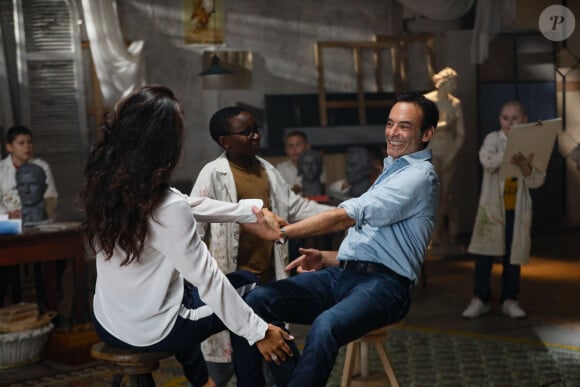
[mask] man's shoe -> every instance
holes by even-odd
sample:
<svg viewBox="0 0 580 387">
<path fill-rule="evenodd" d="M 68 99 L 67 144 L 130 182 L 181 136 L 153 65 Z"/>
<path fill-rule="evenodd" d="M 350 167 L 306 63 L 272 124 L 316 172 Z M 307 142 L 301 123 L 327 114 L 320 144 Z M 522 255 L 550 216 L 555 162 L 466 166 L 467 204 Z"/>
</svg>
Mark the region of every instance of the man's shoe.
<svg viewBox="0 0 580 387">
<path fill-rule="evenodd" d="M 470 303 L 467 308 L 463 311 L 462 316 L 463 318 L 472 319 L 478 318 L 480 316 L 489 312 L 490 310 L 490 305 L 483 303 L 478 297 L 473 297 Z"/>
<path fill-rule="evenodd" d="M 516 300 L 507 300 L 503 302 L 501 310 L 503 314 L 509 316 L 510 318 L 517 319 L 522 319 L 526 317 L 527 316 L 526 312 L 522 309 Z"/>
</svg>

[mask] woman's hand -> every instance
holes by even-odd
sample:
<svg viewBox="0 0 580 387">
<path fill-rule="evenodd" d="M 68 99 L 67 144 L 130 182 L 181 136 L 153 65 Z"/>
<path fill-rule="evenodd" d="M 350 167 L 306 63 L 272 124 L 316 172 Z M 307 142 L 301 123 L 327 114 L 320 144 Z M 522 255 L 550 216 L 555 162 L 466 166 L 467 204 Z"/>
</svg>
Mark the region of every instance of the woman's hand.
<svg viewBox="0 0 580 387">
<path fill-rule="evenodd" d="M 258 349 L 266 361 L 272 361 L 277 364 L 279 364 L 286 359 L 287 356 L 293 356 L 292 350 L 288 345 L 285 340 L 294 340 L 294 337 L 281 328 L 272 324 L 268 324 L 268 329 L 264 338 L 256 343 Z"/>
</svg>

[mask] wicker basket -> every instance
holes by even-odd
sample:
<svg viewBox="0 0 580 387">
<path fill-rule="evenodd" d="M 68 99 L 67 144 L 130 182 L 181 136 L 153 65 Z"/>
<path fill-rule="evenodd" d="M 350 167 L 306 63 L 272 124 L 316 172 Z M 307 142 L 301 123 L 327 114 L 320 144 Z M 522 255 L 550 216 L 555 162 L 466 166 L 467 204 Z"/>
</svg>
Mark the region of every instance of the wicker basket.
<svg viewBox="0 0 580 387">
<path fill-rule="evenodd" d="M 49 320 L 44 326 L 18 332 L 4 333 L 0 334 L 0 369 L 17 367 L 38 361 L 47 341 L 48 333 L 55 327 Z"/>
</svg>

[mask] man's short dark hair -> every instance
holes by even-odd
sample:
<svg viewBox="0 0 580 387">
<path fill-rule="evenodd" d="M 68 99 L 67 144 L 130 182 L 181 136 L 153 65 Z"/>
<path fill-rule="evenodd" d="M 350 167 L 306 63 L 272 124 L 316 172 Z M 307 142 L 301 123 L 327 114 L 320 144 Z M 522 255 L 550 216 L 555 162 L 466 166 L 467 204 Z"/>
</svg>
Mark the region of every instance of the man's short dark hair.
<svg viewBox="0 0 580 387">
<path fill-rule="evenodd" d="M 18 135 L 28 135 L 32 137 L 32 133 L 30 129 L 24 126 L 18 126 L 13 126 L 8 129 L 6 136 L 6 142 L 7 144 L 11 144 Z"/>
<path fill-rule="evenodd" d="M 229 134 L 231 129 L 230 119 L 236 116 L 245 111 L 243 108 L 231 106 L 232 107 L 226 107 L 219 110 L 211 117 L 209 125 L 210 129 L 210 135 L 214 141 L 219 144 L 219 137 L 225 135 Z"/>
<path fill-rule="evenodd" d="M 432 101 L 428 99 L 423 95 L 419 93 L 412 92 L 410 93 L 406 93 L 400 94 L 397 98 L 397 102 L 403 102 L 414 103 L 420 108 L 423 113 L 423 120 L 421 126 L 421 134 L 431 127 L 436 128 L 439 118 L 439 111 L 437 105 Z"/>
</svg>

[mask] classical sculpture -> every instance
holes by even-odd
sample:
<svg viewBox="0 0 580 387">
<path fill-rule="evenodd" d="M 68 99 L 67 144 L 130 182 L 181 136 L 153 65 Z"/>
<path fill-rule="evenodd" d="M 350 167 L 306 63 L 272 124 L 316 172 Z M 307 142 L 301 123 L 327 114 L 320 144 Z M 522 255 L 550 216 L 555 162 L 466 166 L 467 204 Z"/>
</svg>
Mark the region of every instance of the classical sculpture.
<svg viewBox="0 0 580 387">
<path fill-rule="evenodd" d="M 450 190 L 456 166 L 457 157 L 464 143 L 465 133 L 461 101 L 452 94 L 456 87 L 457 72 L 448 66 L 432 77 L 436 89 L 426 94 L 425 97 L 435 102 L 439 109 L 440 116 L 436 132 L 429 144 L 433 154 L 433 163 L 440 180 L 440 197 L 437 220 L 432 241 L 432 245 L 455 245 L 458 232 L 458 211 L 453 206 L 453 199 Z"/>
<path fill-rule="evenodd" d="M 32 163 L 23 163 L 17 170 L 15 175 L 18 193 L 20 197 L 21 205 L 21 212 L 23 224 L 40 221 L 46 219 L 46 214 L 44 200 L 44 194 L 47 188 L 46 178 L 46 174 L 42 167 Z"/>
<path fill-rule="evenodd" d="M 323 162 L 321 154 L 317 151 L 309 149 L 304 151 L 299 155 L 297 165 L 299 175 L 302 177 L 302 195 L 306 197 L 309 196 L 316 196 L 324 194 L 320 177 L 322 173 Z"/>
</svg>

